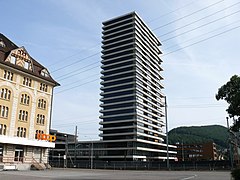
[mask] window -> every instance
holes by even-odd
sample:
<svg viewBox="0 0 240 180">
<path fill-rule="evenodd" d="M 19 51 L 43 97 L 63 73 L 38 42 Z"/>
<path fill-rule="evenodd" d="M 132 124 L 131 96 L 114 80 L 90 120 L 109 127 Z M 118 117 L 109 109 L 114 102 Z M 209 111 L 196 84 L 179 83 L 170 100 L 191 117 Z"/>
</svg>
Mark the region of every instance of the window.
<svg viewBox="0 0 240 180">
<path fill-rule="evenodd" d="M 45 123 L 45 115 L 39 114 L 37 116 L 36 123 L 40 125 L 44 125 Z"/>
<path fill-rule="evenodd" d="M 41 75 L 45 77 L 49 77 L 49 74 L 47 70 L 45 69 L 44 68 L 41 72 Z"/>
<path fill-rule="evenodd" d="M 16 57 L 15 56 L 11 56 L 10 62 L 13 64 L 16 64 Z"/>
<path fill-rule="evenodd" d="M 22 94 L 21 97 L 20 102 L 22 103 L 20 104 L 29 105 L 30 101 L 30 96 L 26 94 Z"/>
<path fill-rule="evenodd" d="M 6 135 L 7 127 L 5 124 L 0 124 L 0 135 Z"/>
<path fill-rule="evenodd" d="M 24 61 L 24 67 L 25 69 L 29 69 L 30 65 L 30 62 L 26 61 Z"/>
<path fill-rule="evenodd" d="M 31 79 L 27 77 L 23 77 L 23 85 L 25 85 L 29 87 L 31 87 L 32 83 L 32 80 Z"/>
<path fill-rule="evenodd" d="M 43 83 L 40 83 L 40 90 L 43 91 L 47 92 L 48 87 L 49 86 Z"/>
<path fill-rule="evenodd" d="M 6 88 L 2 88 L 1 90 L 1 94 L 0 95 L 1 99 L 10 100 L 11 96 L 11 91 Z"/>
<path fill-rule="evenodd" d="M 20 127 L 18 127 L 17 130 L 17 137 L 22 137 L 26 138 L 26 128 Z"/>
<path fill-rule="evenodd" d="M 4 71 L 4 78 L 12 81 L 13 79 L 13 73 L 9 71 L 5 70 Z"/>
<path fill-rule="evenodd" d="M 37 139 L 37 135 L 40 134 L 44 134 L 44 131 L 40 130 L 36 130 L 35 137 L 35 139 Z"/>
<path fill-rule="evenodd" d="M 5 118 L 7 118 L 8 117 L 9 109 L 8 107 L 0 105 L 0 117 Z"/>
<path fill-rule="evenodd" d="M 24 110 L 20 110 L 19 113 L 19 117 L 17 118 L 21 121 L 23 121 L 27 122 L 28 120 L 28 112 Z"/>
<path fill-rule="evenodd" d="M 45 109 L 46 109 L 46 101 L 43 99 L 39 99 L 38 102 L 38 108 Z"/>
</svg>

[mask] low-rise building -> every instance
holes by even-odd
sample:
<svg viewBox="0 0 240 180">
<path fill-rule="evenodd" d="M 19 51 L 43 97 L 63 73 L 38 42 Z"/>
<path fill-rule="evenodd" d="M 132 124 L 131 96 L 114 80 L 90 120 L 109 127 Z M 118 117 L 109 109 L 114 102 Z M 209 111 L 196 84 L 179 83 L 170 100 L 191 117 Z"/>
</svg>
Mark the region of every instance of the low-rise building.
<svg viewBox="0 0 240 180">
<path fill-rule="evenodd" d="M 56 136 L 55 147 L 56 148 L 51 148 L 49 154 L 49 161 L 52 166 L 57 167 L 78 167 L 91 168 L 96 167 L 96 162 L 101 162 L 106 165 L 107 162 L 116 162 L 115 158 L 111 158 L 108 156 L 108 152 L 110 147 L 108 147 L 106 142 L 102 140 L 91 140 L 79 141 L 75 135 L 67 133 L 56 131 L 58 130 L 50 130 L 50 134 Z M 161 162 L 163 161 L 150 160 L 146 161 L 136 160 L 131 162 Z M 125 158 L 123 157 L 121 161 L 129 161 L 129 160 L 126 153 Z M 169 151 L 172 151 L 176 149 L 171 147 L 173 146 L 169 146 Z M 171 158 L 170 161 L 174 161 Z M 116 160 L 119 162 L 120 162 L 120 160 Z"/>
<path fill-rule="evenodd" d="M 213 142 L 207 142 L 209 143 L 195 144 L 188 144 L 180 143 L 176 144 L 177 148 L 177 157 L 179 161 L 200 161 L 205 160 L 209 161 L 213 160 L 217 160 L 218 156 L 217 155 L 217 151 L 216 144 Z"/>
</svg>

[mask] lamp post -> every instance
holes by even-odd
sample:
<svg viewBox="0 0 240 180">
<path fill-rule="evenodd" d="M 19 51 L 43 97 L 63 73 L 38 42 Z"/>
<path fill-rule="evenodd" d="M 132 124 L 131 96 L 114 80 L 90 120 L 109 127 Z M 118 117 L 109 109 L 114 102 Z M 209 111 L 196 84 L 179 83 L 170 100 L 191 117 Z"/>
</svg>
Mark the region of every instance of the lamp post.
<svg viewBox="0 0 240 180">
<path fill-rule="evenodd" d="M 169 171 L 169 148 L 168 133 L 168 128 L 167 113 L 167 100 L 166 96 L 164 96 L 165 100 L 165 114 L 166 128 L 166 137 L 167 151 L 167 168 Z"/>
<path fill-rule="evenodd" d="M 231 137 L 230 132 L 229 121 L 229 117 L 226 117 L 227 122 L 227 126 L 229 133 L 229 137 L 228 137 L 230 141 L 229 146 L 229 156 L 231 165 L 231 169 L 233 169 L 233 160 L 232 151 L 231 138 L 230 140 Z"/>
<path fill-rule="evenodd" d="M 58 166 L 60 169 L 60 154 L 58 154 Z"/>
<path fill-rule="evenodd" d="M 93 141 L 91 139 L 91 169 L 93 169 Z"/>
<path fill-rule="evenodd" d="M 65 149 L 64 162 L 64 168 L 67 168 L 67 159 L 68 147 L 67 140 L 67 136 L 65 133 L 64 137 L 65 135 Z"/>
<path fill-rule="evenodd" d="M 91 140 L 91 149 L 90 162 L 90 169 L 93 169 L 93 141 L 90 137 L 86 136 L 84 136 L 90 138 Z M 89 145 L 90 147 L 90 144 Z"/>
<path fill-rule="evenodd" d="M 184 152 L 183 139 L 182 142 L 182 161 L 184 161 Z"/>
<path fill-rule="evenodd" d="M 74 144 L 74 167 L 76 167 L 77 151 L 76 152 L 77 140 L 77 126 L 75 127 L 75 131 Z"/>
</svg>

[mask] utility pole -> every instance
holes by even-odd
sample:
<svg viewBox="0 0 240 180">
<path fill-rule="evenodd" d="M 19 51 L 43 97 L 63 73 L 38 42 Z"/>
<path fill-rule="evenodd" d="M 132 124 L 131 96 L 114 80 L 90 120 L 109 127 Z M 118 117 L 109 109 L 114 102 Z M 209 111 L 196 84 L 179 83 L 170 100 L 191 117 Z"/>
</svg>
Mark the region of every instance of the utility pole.
<svg viewBox="0 0 240 180">
<path fill-rule="evenodd" d="M 60 169 L 60 152 L 58 155 L 58 166 Z"/>
<path fill-rule="evenodd" d="M 77 138 L 77 125 L 75 128 L 75 137 L 74 141 L 75 145 L 74 150 L 74 165 L 76 168 L 76 155 L 77 157 L 76 152 Z"/>
<path fill-rule="evenodd" d="M 63 135 L 65 136 L 65 149 L 64 162 L 64 168 L 67 168 L 67 160 L 68 148 L 67 135 L 68 134 Z"/>
<path fill-rule="evenodd" d="M 91 169 L 93 169 L 93 139 L 91 142 Z"/>
<path fill-rule="evenodd" d="M 231 169 L 233 169 L 233 160 L 232 151 L 231 138 L 230 130 L 229 123 L 229 117 L 226 117 L 227 122 L 227 126 L 229 133 L 229 137 L 228 138 L 230 142 L 229 143 L 229 156 L 231 165 Z"/>
<path fill-rule="evenodd" d="M 182 161 L 184 161 L 184 152 L 183 139 L 182 142 Z"/>
<path fill-rule="evenodd" d="M 93 151 L 94 153 L 93 148 L 93 143 L 94 145 L 93 140 L 93 139 L 87 136 L 84 136 L 90 138 L 91 142 L 90 140 L 91 143 L 89 143 L 89 150 L 90 164 L 90 169 L 93 169 Z M 90 144 L 91 144 L 91 145 L 90 146 Z"/>
<path fill-rule="evenodd" d="M 165 114 L 166 128 L 166 137 L 167 151 L 167 168 L 169 171 L 169 149 L 168 134 L 168 127 L 167 112 L 167 100 L 166 96 L 164 96 L 165 100 Z"/>
</svg>

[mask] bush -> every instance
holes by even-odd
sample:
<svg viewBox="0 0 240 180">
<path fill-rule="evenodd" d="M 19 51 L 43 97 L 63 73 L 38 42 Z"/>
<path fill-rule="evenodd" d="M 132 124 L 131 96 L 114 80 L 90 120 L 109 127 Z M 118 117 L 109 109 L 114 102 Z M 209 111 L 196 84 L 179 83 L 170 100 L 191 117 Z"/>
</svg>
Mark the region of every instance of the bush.
<svg viewBox="0 0 240 180">
<path fill-rule="evenodd" d="M 235 179 L 233 180 L 240 180 L 240 169 L 234 169 L 233 171 L 232 169 L 231 175 L 232 173 L 232 177 Z"/>
</svg>

